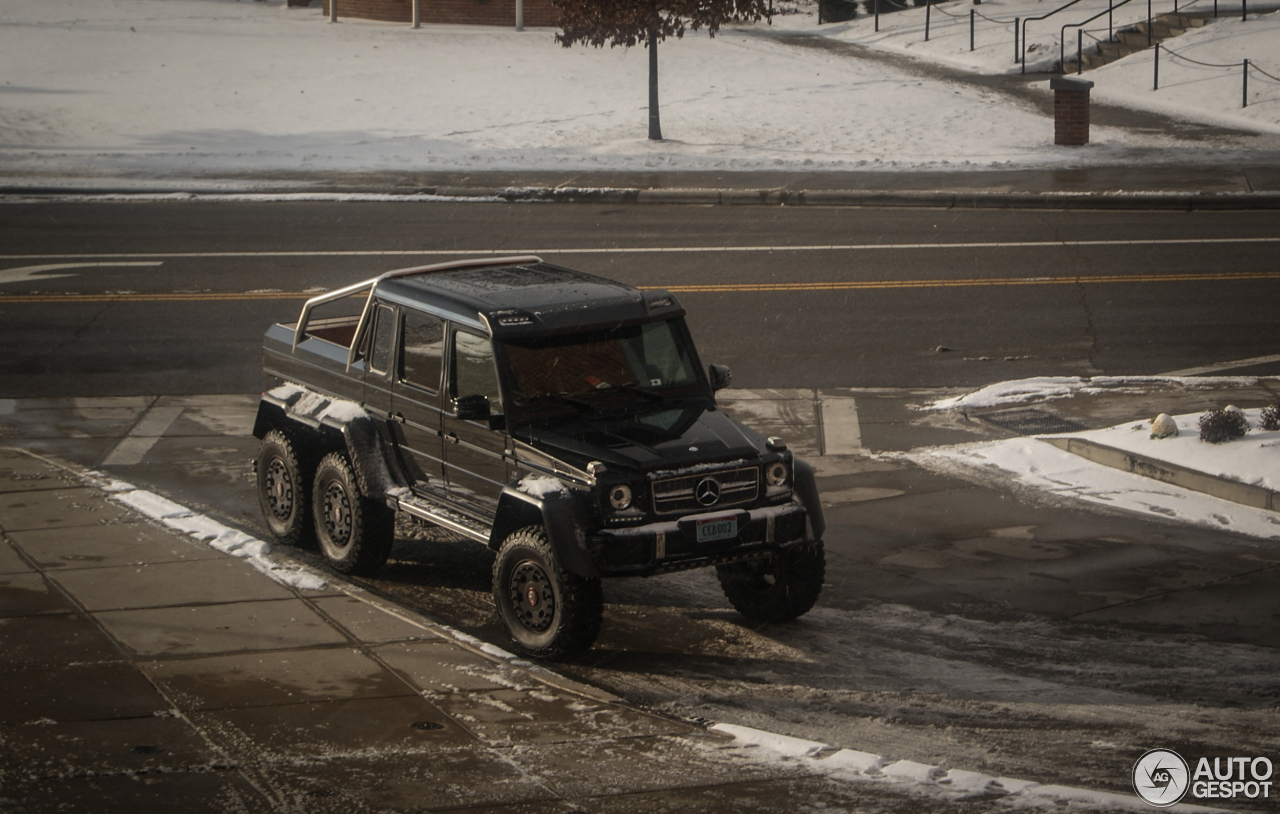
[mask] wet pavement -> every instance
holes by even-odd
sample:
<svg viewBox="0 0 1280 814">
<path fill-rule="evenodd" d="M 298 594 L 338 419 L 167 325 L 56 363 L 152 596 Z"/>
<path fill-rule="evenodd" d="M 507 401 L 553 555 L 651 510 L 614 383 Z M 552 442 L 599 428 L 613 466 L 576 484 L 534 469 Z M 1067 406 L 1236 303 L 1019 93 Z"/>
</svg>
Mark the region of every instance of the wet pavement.
<svg viewBox="0 0 1280 814">
<path fill-rule="evenodd" d="M 804 810 L 911 812 L 1054 804 L 1104 811 L 1129 808 L 1123 799 L 831 748 L 815 743 L 771 745 L 772 737 L 749 730 L 723 732 L 633 706 L 603 691 L 532 665 L 346 584 L 298 588 L 274 582 L 249 560 L 231 557 L 141 518 L 112 498 L 124 485 L 20 450 L 0 449 L 0 644 L 7 656 L 0 673 L 0 805 L 6 811 L 348 812 L 449 810 L 523 812 L 799 811 Z"/>
<path fill-rule="evenodd" d="M 10 449 L 0 459 L 0 638 L 11 657 L 1 669 L 0 804 L 5 809 L 323 811 L 471 809 L 525 811 L 780 810 L 981 810 L 1028 801 L 989 781 L 1010 777 L 1126 793 L 1127 768 L 1144 749 L 1163 745 L 1201 754 L 1276 752 L 1274 595 L 1280 584 L 1280 557 L 1273 544 L 1139 516 L 1054 504 L 919 469 L 882 453 L 1014 435 L 985 416 L 1003 408 L 941 413 L 918 409 L 957 390 L 839 390 L 724 391 L 723 408 L 767 434 L 779 434 L 816 464 L 829 518 L 827 586 L 819 608 L 793 625 L 751 630 L 727 606 L 707 572 L 609 583 L 603 636 L 584 660 L 549 670 L 513 659 L 483 642 L 505 641 L 487 593 L 488 551 L 403 525 L 391 561 L 378 578 L 308 590 L 274 583 L 250 564 L 140 518 L 71 469 Z M 16 400 L 0 405 L 4 443 L 99 468 L 262 536 L 250 477 L 252 396 Z M 1184 413 L 1232 402 L 1248 408 L 1277 400 L 1275 379 L 1230 388 L 1154 383 L 1033 405 L 1048 415 L 1095 429 L 1161 411 Z M 882 764 L 926 767 L 914 780 L 878 770 L 846 776 L 812 760 L 781 759 L 704 729 L 704 721 L 745 725 L 884 756 Z M 965 770 L 988 778 L 976 800 L 939 781 Z M 316 563 L 308 552 L 278 550 L 277 555 Z M 1071 802 L 1096 811 L 1108 802 Z"/>
</svg>

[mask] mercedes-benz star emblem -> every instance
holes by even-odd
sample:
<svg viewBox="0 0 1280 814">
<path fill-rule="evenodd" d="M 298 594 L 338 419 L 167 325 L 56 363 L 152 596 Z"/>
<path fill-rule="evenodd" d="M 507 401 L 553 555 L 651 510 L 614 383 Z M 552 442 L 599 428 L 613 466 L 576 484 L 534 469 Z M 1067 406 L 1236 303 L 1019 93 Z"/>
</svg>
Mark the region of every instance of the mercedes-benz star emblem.
<svg viewBox="0 0 1280 814">
<path fill-rule="evenodd" d="M 702 506 L 712 506 L 719 500 L 720 494 L 720 486 L 717 481 L 709 477 L 700 481 L 695 488 L 695 498 Z"/>
</svg>

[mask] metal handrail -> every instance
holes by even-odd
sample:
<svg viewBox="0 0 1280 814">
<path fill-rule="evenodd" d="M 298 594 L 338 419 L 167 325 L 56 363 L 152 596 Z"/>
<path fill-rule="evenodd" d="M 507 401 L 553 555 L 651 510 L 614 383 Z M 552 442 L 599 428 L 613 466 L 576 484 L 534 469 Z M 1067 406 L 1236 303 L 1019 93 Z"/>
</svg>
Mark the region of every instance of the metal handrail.
<svg viewBox="0 0 1280 814">
<path fill-rule="evenodd" d="M 1064 24 L 1060 30 L 1060 54 L 1059 67 L 1065 65 L 1065 29 L 1068 27 L 1081 27 L 1104 15 L 1109 15 L 1116 9 L 1132 0 L 1121 0 L 1120 2 L 1109 5 L 1108 9 L 1100 12 L 1092 17 L 1080 22 Z M 1148 32 L 1150 29 L 1150 24 L 1148 24 Z M 1082 55 L 1080 59 L 1082 63 Z"/>
<path fill-rule="evenodd" d="M 1025 75 L 1026 32 L 1026 26 L 1029 21 L 1039 21 L 1047 18 L 1080 2 L 1082 0 L 1071 0 L 1068 3 L 1052 11 L 1040 16 L 1026 18 L 1021 21 L 1021 38 L 1022 46 L 1019 54 L 1022 71 Z"/>
</svg>

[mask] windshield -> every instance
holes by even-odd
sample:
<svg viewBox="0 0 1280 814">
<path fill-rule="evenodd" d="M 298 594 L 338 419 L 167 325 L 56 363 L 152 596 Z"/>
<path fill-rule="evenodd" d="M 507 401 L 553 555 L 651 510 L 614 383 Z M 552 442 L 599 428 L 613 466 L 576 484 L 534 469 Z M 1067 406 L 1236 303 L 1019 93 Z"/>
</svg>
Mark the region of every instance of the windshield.
<svg viewBox="0 0 1280 814">
<path fill-rule="evenodd" d="M 626 393 L 632 398 L 659 400 L 668 395 L 684 395 L 691 386 L 702 390 L 687 335 L 678 319 L 604 330 L 532 339 L 507 341 L 504 345 L 517 403 L 528 404 L 536 400 L 552 401 L 567 408 L 592 409 L 601 393 Z"/>
</svg>

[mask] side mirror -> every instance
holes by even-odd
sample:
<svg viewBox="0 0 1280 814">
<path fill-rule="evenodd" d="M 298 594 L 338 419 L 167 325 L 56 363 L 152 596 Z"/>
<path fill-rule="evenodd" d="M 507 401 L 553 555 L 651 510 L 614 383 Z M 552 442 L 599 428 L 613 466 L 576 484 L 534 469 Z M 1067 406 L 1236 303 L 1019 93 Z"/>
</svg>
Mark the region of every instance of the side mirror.
<svg viewBox="0 0 1280 814">
<path fill-rule="evenodd" d="M 490 417 L 490 403 L 488 397 L 480 394 L 472 394 L 456 398 L 455 403 L 455 414 L 458 419 L 470 421 L 487 421 Z"/>
<path fill-rule="evenodd" d="M 732 378 L 730 368 L 724 365 L 712 364 L 709 367 L 709 375 L 711 386 L 713 391 L 717 391 L 725 388 L 730 385 Z"/>
</svg>

